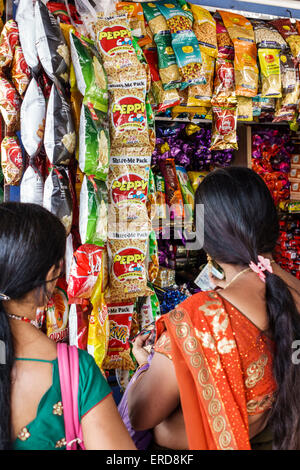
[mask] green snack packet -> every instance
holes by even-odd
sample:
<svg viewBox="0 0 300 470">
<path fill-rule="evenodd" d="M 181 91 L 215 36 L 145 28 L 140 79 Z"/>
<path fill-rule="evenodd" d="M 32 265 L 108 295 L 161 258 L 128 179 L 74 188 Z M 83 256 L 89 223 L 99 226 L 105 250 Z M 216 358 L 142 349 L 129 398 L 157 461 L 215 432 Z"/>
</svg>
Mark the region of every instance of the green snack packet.
<svg viewBox="0 0 300 470">
<path fill-rule="evenodd" d="M 71 31 L 70 36 L 71 55 L 78 89 L 84 97 L 83 102 L 91 108 L 101 111 L 105 113 L 108 111 L 108 102 L 107 79 L 106 73 L 104 69 L 99 55 L 92 41 Z"/>
<path fill-rule="evenodd" d="M 96 181 L 93 177 L 85 175 L 83 181 L 80 194 L 80 196 L 79 230 L 82 244 L 88 243 L 100 246 L 104 246 L 107 240 L 107 189 L 106 184 L 102 181 Z"/>
<path fill-rule="evenodd" d="M 107 180 L 110 156 L 110 144 L 108 123 L 105 114 L 95 110 L 91 113 L 88 107 L 83 104 L 81 109 L 79 135 L 79 167 L 81 171 L 87 175 L 92 176 L 103 181 Z"/>
<path fill-rule="evenodd" d="M 160 313 L 160 306 L 158 298 L 153 287 L 149 282 L 147 286 L 151 289 L 152 293 L 153 294 L 147 297 L 146 297 L 145 301 L 141 308 L 139 315 L 138 314 L 139 318 L 140 329 L 142 330 L 143 329 L 147 326 L 152 323 L 159 317 Z"/>
<path fill-rule="evenodd" d="M 159 73 L 164 90 L 179 88 L 181 83 L 181 79 L 176 60 L 176 57 L 172 45 L 172 40 L 171 35 L 169 31 L 155 35 L 154 40 L 157 47 Z"/>
<path fill-rule="evenodd" d="M 155 283 L 154 282 L 158 274 L 159 266 L 158 249 L 158 245 L 156 235 L 154 230 L 151 230 L 150 235 L 149 233 L 148 254 L 148 278 L 151 283 Z"/>
<path fill-rule="evenodd" d="M 195 199 L 194 198 L 194 191 L 193 189 L 186 170 L 185 168 L 180 166 L 176 166 L 176 171 L 180 186 L 185 206 L 185 215 L 187 218 L 187 222 L 191 222 L 193 218 L 194 208 Z"/>
</svg>

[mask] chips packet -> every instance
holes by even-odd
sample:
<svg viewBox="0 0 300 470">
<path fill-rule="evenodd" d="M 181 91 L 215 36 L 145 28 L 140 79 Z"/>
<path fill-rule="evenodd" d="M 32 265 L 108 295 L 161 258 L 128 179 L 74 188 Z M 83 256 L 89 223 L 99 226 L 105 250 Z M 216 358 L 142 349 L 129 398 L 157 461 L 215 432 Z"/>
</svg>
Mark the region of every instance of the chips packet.
<svg viewBox="0 0 300 470">
<path fill-rule="evenodd" d="M 111 149 L 117 149 L 123 147 L 144 147 L 149 146 L 149 134 L 147 122 L 147 113 L 145 101 L 146 97 L 146 80 L 140 80 L 142 81 L 124 82 L 123 84 L 109 85 L 110 107 L 109 117 L 110 125 Z"/>
<path fill-rule="evenodd" d="M 106 294 L 106 299 L 109 301 L 117 302 L 134 298 L 134 297 L 146 295 L 148 291 L 147 286 L 147 259 L 148 231 L 133 231 L 131 233 L 129 228 L 126 232 L 121 230 L 119 225 L 119 232 L 110 232 L 108 238 L 109 272 L 110 270 L 109 283 L 109 288 Z"/>
<path fill-rule="evenodd" d="M 130 370 L 135 368 L 130 354 L 130 346 L 129 341 L 132 318 L 134 306 L 134 302 L 120 303 L 108 304 L 109 329 L 110 331 L 109 338 L 108 351 L 103 364 L 103 369 L 121 369 Z"/>
<path fill-rule="evenodd" d="M 19 46 L 19 32 L 17 23 L 12 19 L 6 22 L 1 32 L 0 41 L 0 70 L 3 74 L 12 64 L 16 46 Z"/>
<path fill-rule="evenodd" d="M 281 91 L 281 82 L 280 59 L 280 49 L 274 49 L 258 48 L 258 55 L 259 59 L 261 74 L 262 86 L 261 97 L 268 97 L 279 98 L 282 96 Z"/>
<path fill-rule="evenodd" d="M 22 150 L 17 136 L 7 136 L 2 139 L 1 145 L 1 164 L 2 170 L 6 184 L 11 185 L 19 185 L 22 177 L 23 171 L 23 163 Z"/>
<path fill-rule="evenodd" d="M 218 11 L 221 16 L 223 22 L 233 43 L 237 40 L 241 41 L 245 41 L 254 42 L 255 36 L 254 38 L 254 33 L 252 25 L 250 21 L 242 15 L 228 11 Z"/>
<path fill-rule="evenodd" d="M 288 47 L 286 42 L 279 32 L 277 30 L 270 22 L 266 22 L 262 20 L 251 20 L 252 25 L 254 30 L 255 40 L 258 47 L 270 49 L 272 48 L 277 49 L 284 49 Z"/>
<path fill-rule="evenodd" d="M 213 106 L 213 124 L 211 145 L 210 150 L 237 149 L 237 137 L 236 133 L 237 119 L 237 107 Z"/>
<path fill-rule="evenodd" d="M 44 70 L 52 81 L 57 81 L 63 85 L 67 84 L 69 79 L 70 57 L 69 49 L 58 23 L 55 18 L 41 0 L 37 0 L 35 4 L 35 28 L 37 53 Z"/>
<path fill-rule="evenodd" d="M 201 72 L 204 79 L 204 83 L 188 87 L 188 97 L 187 106 L 211 107 L 211 100 L 213 92 L 214 82 L 215 63 L 215 59 L 208 55 L 202 51 L 200 46 L 202 61 Z"/>
<path fill-rule="evenodd" d="M 25 61 L 25 60 L 21 46 L 15 45 L 15 51 L 13 59 L 11 73 L 12 81 L 16 89 L 20 96 L 23 96 L 27 88 L 30 81 L 30 74 L 29 69 Z"/>
<path fill-rule="evenodd" d="M 295 59 L 300 60 L 300 36 L 289 18 L 281 18 L 279 19 L 273 20 L 270 22 L 278 31 L 288 44 Z"/>
<path fill-rule="evenodd" d="M 31 0 L 19 0 L 17 9 L 16 14 L 16 21 L 18 25 L 19 29 L 19 38 L 24 56 L 25 61 L 35 77 L 39 74 L 40 70 L 40 65 L 38 57 L 36 42 L 36 31 L 34 26 L 35 24 L 34 5 Z"/>
<path fill-rule="evenodd" d="M 68 291 L 69 303 L 73 303 L 80 304 L 82 299 L 89 300 L 94 292 L 97 281 L 100 275 L 102 281 L 101 288 L 104 293 L 107 283 L 107 253 L 105 248 L 90 244 L 82 244 L 74 253 L 69 276 Z"/>
<path fill-rule="evenodd" d="M 69 328 L 68 324 L 69 314 L 69 308 L 67 292 L 67 285 L 64 279 L 62 277 L 57 283 L 52 296 L 47 306 L 46 311 L 46 318 L 47 336 L 52 340 L 56 342 L 68 342 L 69 338 Z"/>
<path fill-rule="evenodd" d="M 88 334 L 87 345 L 87 352 L 94 357 L 95 361 L 99 368 L 103 371 L 103 362 L 105 358 L 108 351 L 109 337 L 110 330 L 109 329 L 109 324 L 108 311 L 106 303 L 104 299 L 104 294 L 100 292 L 93 296 L 93 308 L 91 313 L 89 317 Z"/>
<path fill-rule="evenodd" d="M 216 27 L 217 41 L 218 52 L 217 57 L 223 59 L 234 60 L 234 46 L 232 41 L 221 19 L 222 18 L 216 17 L 215 19 L 216 23 Z"/>
<path fill-rule="evenodd" d="M 44 185 L 44 181 L 38 170 L 33 167 L 34 166 L 29 165 L 24 173 L 20 186 L 20 202 L 25 203 L 30 203 L 37 204 L 42 206 L 43 204 Z"/>
<path fill-rule="evenodd" d="M 41 88 L 35 78 L 32 78 L 28 87 L 23 101 L 21 107 L 21 136 L 22 142 L 27 153 L 31 158 L 37 155 L 43 142 L 45 126 L 46 110 L 46 102 Z M 27 119 L 29 115 L 31 119 Z"/>
<path fill-rule="evenodd" d="M 193 189 L 194 194 L 195 193 L 199 185 L 203 180 L 208 173 L 207 171 L 203 171 L 199 172 L 195 171 L 188 171 L 188 176 Z"/>
<path fill-rule="evenodd" d="M 142 4 L 142 5 L 145 18 L 154 38 L 156 34 L 160 34 L 162 32 L 169 32 L 169 28 L 168 26 L 165 18 L 158 8 L 157 3 L 150 2 L 146 2 Z"/>
<path fill-rule="evenodd" d="M 99 17 L 94 26 L 97 46 L 103 61 L 103 65 L 106 71 L 108 79 L 108 83 L 121 84 L 125 81 L 129 81 L 134 77 L 135 80 L 147 79 L 145 68 L 138 59 L 132 43 L 132 35 L 126 14 L 119 13 L 106 17 Z"/>
<path fill-rule="evenodd" d="M 154 230 L 151 230 L 149 235 L 148 250 L 148 282 L 149 280 L 148 286 L 149 288 L 149 283 L 153 283 L 155 280 L 158 274 L 159 267 L 158 248 L 158 244 L 155 232 Z"/>
<path fill-rule="evenodd" d="M 67 236 L 68 236 L 71 230 L 73 218 L 73 203 L 68 172 L 64 167 L 53 167 L 51 170 L 45 182 L 44 190 L 43 205 L 44 207 L 58 217 L 64 226 L 65 227 Z"/>
<path fill-rule="evenodd" d="M 175 0 L 170 3 L 166 1 L 160 1 L 156 4 L 159 10 L 166 20 L 167 26 L 173 37 L 182 32 L 183 31 L 192 31 L 193 20 L 193 16 L 192 12 L 188 9 L 182 9 L 179 1 Z"/>
<path fill-rule="evenodd" d="M 47 107 L 46 120 L 44 138 L 44 145 L 47 156 L 51 164 L 56 165 L 69 165 L 70 161 L 74 154 L 76 147 L 76 134 L 70 106 L 62 90 L 59 90 L 55 84 L 53 83 Z"/>
<path fill-rule="evenodd" d="M 237 120 L 240 121 L 253 121 L 253 107 L 252 98 L 245 97 L 241 96 L 240 95 L 237 99 Z"/>
<path fill-rule="evenodd" d="M 155 183 L 154 174 L 151 168 L 150 167 L 149 174 L 148 192 L 146 204 L 147 208 L 148 217 L 150 221 L 154 219 L 156 212 L 156 190 Z"/>
<path fill-rule="evenodd" d="M 162 84 L 164 90 L 169 90 L 179 88 L 181 84 L 181 77 L 177 63 L 175 54 L 172 45 L 172 40 L 171 35 L 169 31 L 163 31 L 160 33 L 155 35 L 154 39 L 157 50 L 158 60 L 158 64 L 159 74 Z"/>
<path fill-rule="evenodd" d="M 104 182 L 97 180 L 90 176 L 84 175 L 80 193 L 79 214 L 79 230 L 82 244 L 91 243 L 102 247 L 106 243 L 107 237 L 107 188 Z"/>
<path fill-rule="evenodd" d="M 216 22 L 210 13 L 205 9 L 199 6 L 200 5 L 190 4 L 190 8 L 193 14 L 194 21 L 193 24 L 193 30 L 196 36 L 200 46 L 201 51 L 213 58 L 217 58 L 218 49 L 217 45 Z"/>
<path fill-rule="evenodd" d="M 80 170 L 87 175 L 93 176 L 97 179 L 104 181 L 106 180 L 108 173 L 110 157 L 110 140 L 107 119 L 106 115 L 99 111 L 90 112 L 89 108 L 83 104 L 81 109 L 79 135 L 79 155 L 78 157 Z"/>
<path fill-rule="evenodd" d="M 154 288 L 149 284 L 149 287 L 152 291 L 152 295 L 147 296 L 142 306 L 138 315 L 140 330 L 142 330 L 146 328 L 155 321 L 160 315 L 160 304 Z"/>
<path fill-rule="evenodd" d="M 80 349 L 87 350 L 88 343 L 89 323 L 89 319 L 91 307 L 88 301 L 87 304 L 71 304 L 69 310 L 69 346 L 75 346 Z"/>
<path fill-rule="evenodd" d="M 20 124 L 20 114 L 21 100 L 14 86 L 4 77 L 0 77 L 0 111 L 5 124 L 7 126 L 6 133 L 9 135 L 15 134 L 15 132 L 19 130 Z"/>
<path fill-rule="evenodd" d="M 166 201 L 170 209 L 170 214 L 171 220 L 180 219 L 178 220 L 183 220 L 185 214 L 184 209 L 184 205 L 181 192 L 180 185 L 179 183 L 174 160 L 170 158 L 164 160 L 160 160 L 159 164 L 160 170 L 163 176 L 165 181 L 166 193 Z"/>
<path fill-rule="evenodd" d="M 216 61 L 216 71 L 214 81 L 214 89 L 213 96 L 211 101 L 213 105 L 222 104 L 235 104 L 237 100 L 235 92 L 235 74 L 233 62 L 230 60 L 218 57 Z"/>
<path fill-rule="evenodd" d="M 202 74 L 202 58 L 196 35 L 191 31 L 184 31 L 176 36 L 172 41 L 172 45 L 175 53 L 177 63 L 182 80 L 181 87 L 183 89 L 189 86 L 196 85 L 200 85 L 205 83 L 205 78 Z"/>
</svg>

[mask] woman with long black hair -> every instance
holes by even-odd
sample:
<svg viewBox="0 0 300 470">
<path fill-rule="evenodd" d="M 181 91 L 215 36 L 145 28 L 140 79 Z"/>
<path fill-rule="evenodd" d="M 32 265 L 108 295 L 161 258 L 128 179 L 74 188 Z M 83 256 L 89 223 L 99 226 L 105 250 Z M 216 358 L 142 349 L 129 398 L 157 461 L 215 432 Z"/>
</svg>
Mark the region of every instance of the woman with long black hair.
<svg viewBox="0 0 300 470">
<path fill-rule="evenodd" d="M 65 431 L 58 365 L 56 344 L 36 327 L 36 309 L 43 307 L 48 303 L 62 270 L 66 242 L 65 229 L 59 220 L 44 208 L 34 204 L 5 203 L 0 205 L 0 339 L 1 343 L 0 370 L 0 449 L 39 450 L 66 449 Z M 78 407 L 85 449 L 135 449 L 128 433 L 120 418 L 107 383 L 92 357 L 85 351 L 79 350 L 79 384 Z"/>
<path fill-rule="evenodd" d="M 153 429 L 154 440 L 153 448 L 194 449 L 300 449 L 300 366 L 294 355 L 300 336 L 300 281 L 280 268 L 273 260 L 272 255 L 279 233 L 277 212 L 269 191 L 261 178 L 254 171 L 244 168 L 232 167 L 213 171 L 201 183 L 196 193 L 196 224 L 200 224 L 198 218 L 200 205 L 204 205 L 204 249 L 210 259 L 215 260 L 223 269 L 225 276 L 218 289 L 194 295 L 157 321 L 157 338 L 154 355 L 150 366 L 131 387 L 128 398 L 131 423 L 136 430 Z M 143 346 L 147 336 L 139 336 L 133 350 L 140 364 L 147 362 L 147 354 Z"/>
</svg>

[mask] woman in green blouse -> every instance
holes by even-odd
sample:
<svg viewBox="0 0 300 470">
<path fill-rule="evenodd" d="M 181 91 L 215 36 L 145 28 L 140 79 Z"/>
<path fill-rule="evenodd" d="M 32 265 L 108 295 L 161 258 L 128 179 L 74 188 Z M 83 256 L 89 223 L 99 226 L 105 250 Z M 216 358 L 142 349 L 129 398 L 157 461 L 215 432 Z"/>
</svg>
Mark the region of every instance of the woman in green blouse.
<svg viewBox="0 0 300 470">
<path fill-rule="evenodd" d="M 62 270 L 66 239 L 64 227 L 58 219 L 41 207 L 33 204 L 7 203 L 0 205 L 0 449 L 33 450 L 66 449 L 65 433 L 62 402 L 59 378 L 56 344 L 38 329 L 35 322 L 37 308 L 45 306 L 52 295 L 56 282 Z M 85 351 L 79 350 L 79 364 L 80 368 L 78 406 L 85 447 L 89 449 L 136 449 L 119 415 L 108 385 L 92 357 Z"/>
</svg>

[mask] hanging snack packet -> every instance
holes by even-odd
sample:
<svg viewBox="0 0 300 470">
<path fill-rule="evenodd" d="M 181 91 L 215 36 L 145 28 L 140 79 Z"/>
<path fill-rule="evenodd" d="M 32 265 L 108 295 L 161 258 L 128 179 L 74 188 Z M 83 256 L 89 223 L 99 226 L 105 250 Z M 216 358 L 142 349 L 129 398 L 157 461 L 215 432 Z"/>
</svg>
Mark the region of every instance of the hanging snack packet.
<svg viewBox="0 0 300 470">
<path fill-rule="evenodd" d="M 213 123 L 212 138 L 210 150 L 238 149 L 237 142 L 236 128 L 237 124 L 237 107 L 229 107 L 213 106 Z"/>
<path fill-rule="evenodd" d="M 258 47 L 271 49 L 270 48 L 280 49 L 279 48 L 283 49 L 287 48 L 287 44 L 281 35 L 277 30 L 270 22 L 266 22 L 261 20 L 252 20 L 251 22 L 254 29 L 255 41 Z"/>
<path fill-rule="evenodd" d="M 237 96 L 244 96 L 253 97 L 257 95 L 258 83 L 257 50 L 254 40 L 254 32 L 251 23 L 244 16 L 233 13 L 224 11 L 219 11 L 225 26 L 234 45 L 234 61 L 235 71 L 236 93 Z"/>
<path fill-rule="evenodd" d="M 18 25 L 19 29 L 19 37 L 22 49 L 25 59 L 26 63 L 33 73 L 35 77 L 39 71 L 40 67 L 37 51 L 36 42 L 36 34 L 34 24 L 35 24 L 34 11 L 34 5 L 32 0 L 21 0 L 18 2 L 18 6 L 16 14 L 16 21 Z"/>
<path fill-rule="evenodd" d="M 257 95 L 258 87 L 258 78 L 257 55 L 257 49 L 255 43 L 248 43 L 244 41 L 234 41 L 235 57 L 234 61 L 235 75 L 235 79 L 236 95 L 239 96 L 253 97 Z"/>
<path fill-rule="evenodd" d="M 181 83 L 181 78 L 176 60 L 176 57 L 172 45 L 172 40 L 171 35 L 168 30 L 167 32 L 162 32 L 154 37 L 155 42 L 157 49 L 159 74 L 164 90 L 179 88 Z"/>
<path fill-rule="evenodd" d="M 103 181 L 99 181 L 90 176 L 84 176 L 83 182 L 81 187 L 79 209 L 79 228 L 81 240 L 82 243 L 89 243 L 101 246 L 105 245 L 107 238 L 107 189 L 105 184 Z"/>
<path fill-rule="evenodd" d="M 0 41 L 0 70 L 3 74 L 7 68 L 11 66 L 15 52 L 15 48 L 19 45 L 19 33 L 18 26 L 15 21 L 12 19 L 6 22 L 1 32 Z"/>
<path fill-rule="evenodd" d="M 159 165 L 163 176 L 165 181 L 166 191 L 166 200 L 168 205 L 170 209 L 170 214 L 171 220 L 177 219 L 182 220 L 184 219 L 184 205 L 181 191 L 180 186 L 177 175 L 176 170 L 174 159 L 169 158 L 165 160 L 160 160 Z"/>
<path fill-rule="evenodd" d="M 76 135 L 70 106 L 62 92 L 53 83 L 47 108 L 44 141 L 45 150 L 51 164 L 56 165 L 69 165 L 70 161 L 74 154 L 76 146 Z"/>
<path fill-rule="evenodd" d="M 227 11 L 218 11 L 226 28 L 233 43 L 237 40 L 241 41 L 245 41 L 254 42 L 254 32 L 251 23 L 248 19 L 243 16 L 236 13 L 231 12 Z"/>
<path fill-rule="evenodd" d="M 95 110 L 92 114 L 86 105 L 82 105 L 80 117 L 79 142 L 79 166 L 81 171 L 98 179 L 105 181 L 107 177 L 109 165 L 110 153 L 110 144 L 108 124 L 106 115 L 104 113 Z"/>
<path fill-rule="evenodd" d="M 253 109 L 252 98 L 245 97 L 241 96 L 240 95 L 237 99 L 237 120 L 240 121 L 253 121 Z"/>
<path fill-rule="evenodd" d="M 212 101 L 212 105 L 223 104 L 236 104 L 235 85 L 235 75 L 233 63 L 232 61 L 218 57 L 216 63 L 216 70 L 214 82 L 214 91 Z"/>
<path fill-rule="evenodd" d="M 181 87 L 183 89 L 189 86 L 203 84 L 206 82 L 205 78 L 202 74 L 202 59 L 200 50 L 196 36 L 192 31 L 185 31 L 178 35 L 172 40 L 172 44 L 182 80 Z"/>
<path fill-rule="evenodd" d="M 110 165 L 108 177 L 109 211 L 109 222 L 119 223 L 122 220 L 135 220 L 138 224 L 142 223 L 143 226 L 148 220 L 147 206 L 146 205 L 148 192 L 149 170 L 149 166 L 137 165 L 128 165 L 120 163 L 121 164 L 114 165 Z"/>
<path fill-rule="evenodd" d="M 48 9 L 41 0 L 37 0 L 35 6 L 36 45 L 39 58 L 44 70 L 51 80 L 53 81 L 57 80 L 65 86 L 68 82 L 69 78 L 70 56 L 69 50 L 61 30 L 57 21 L 54 16 L 50 13 Z"/>
<path fill-rule="evenodd" d="M 148 232 L 133 231 L 121 232 L 115 233 L 110 233 L 108 239 L 108 250 L 110 270 L 109 287 L 107 294 L 107 299 L 114 301 L 119 301 L 145 295 L 147 291 L 147 256 Z"/>
<path fill-rule="evenodd" d="M 68 290 L 69 303 L 80 303 L 80 299 L 90 299 L 95 288 L 98 277 L 101 276 L 102 282 L 101 287 L 104 292 L 107 284 L 107 256 L 106 249 L 92 244 L 83 244 L 74 253 L 69 277 Z"/>
<path fill-rule="evenodd" d="M 145 300 L 145 301 L 142 306 L 138 315 L 140 330 L 140 331 L 146 328 L 156 320 L 160 314 L 160 304 L 157 296 L 155 291 L 153 287 L 149 285 L 149 287 L 152 291 L 152 295 L 149 295 Z"/>
<path fill-rule="evenodd" d="M 108 311 L 107 306 L 105 302 L 103 293 L 100 293 L 93 297 L 93 308 L 91 313 L 89 317 L 88 334 L 87 345 L 87 350 L 94 358 L 96 363 L 101 370 L 103 370 L 103 362 L 106 356 L 108 350 L 109 338 L 109 324 Z"/>
<path fill-rule="evenodd" d="M 108 109 L 107 78 L 98 54 L 94 47 L 93 43 L 89 40 L 79 35 L 78 33 L 70 32 L 71 57 L 74 68 L 78 90 L 84 97 L 84 103 L 93 108 L 106 113 Z"/>
<path fill-rule="evenodd" d="M 188 87 L 188 98 L 187 105 L 190 106 L 211 107 L 211 99 L 213 92 L 214 77 L 215 67 L 215 59 L 203 52 L 204 51 L 201 52 L 202 58 L 201 72 L 204 79 L 204 84 L 195 85 Z"/>
<path fill-rule="evenodd" d="M 21 47 L 16 45 L 12 65 L 11 75 L 13 83 L 20 96 L 23 96 L 27 88 L 30 81 L 30 74 L 29 69 L 25 61 L 23 53 Z"/>
<path fill-rule="evenodd" d="M 64 279 L 59 279 L 55 288 L 52 296 L 47 306 L 46 312 L 46 316 L 47 336 L 52 340 L 56 342 L 67 342 L 69 338 L 69 328 L 68 324 L 69 314 L 69 308 L 67 292 L 67 285 Z"/>
<path fill-rule="evenodd" d="M 279 98 L 282 96 L 281 91 L 281 80 L 280 65 L 280 61 L 279 57 L 280 51 L 279 49 L 272 49 L 258 48 L 258 54 L 260 66 L 262 83 L 261 97 L 268 97 Z"/>
<path fill-rule="evenodd" d="M 109 86 L 110 106 L 111 111 L 109 115 L 110 123 L 111 149 L 117 149 L 123 147 L 144 147 L 149 146 L 149 136 L 145 100 L 146 80 L 140 80 L 142 81 L 127 82 L 120 84 Z"/>
<path fill-rule="evenodd" d="M 191 222 L 193 218 L 194 210 L 195 199 L 194 192 L 187 173 L 186 168 L 176 165 L 176 171 L 180 186 L 184 203 L 185 213 L 186 219 L 187 217 L 187 222 Z"/>
<path fill-rule="evenodd" d="M 160 174 L 155 174 L 156 197 L 156 218 L 161 219 L 165 219 L 167 215 L 166 200 L 166 195 L 165 182 L 163 176 Z"/>
<path fill-rule="evenodd" d="M 144 51 L 145 56 L 150 69 L 151 76 L 152 82 L 152 86 L 151 90 L 155 101 L 157 105 L 156 110 L 157 113 L 164 112 L 168 109 L 180 103 L 180 99 L 178 93 L 176 89 L 165 90 L 160 79 L 158 68 L 158 59 L 157 50 L 149 49 Z"/>
<path fill-rule="evenodd" d="M 176 1 L 178 0 L 174 0 L 170 3 L 163 1 L 158 2 L 157 6 L 162 15 L 165 17 L 167 24 L 169 30 L 173 36 L 184 31 L 192 31 L 193 18 L 193 14 L 189 9 L 185 10 L 182 9 L 179 2 Z"/>
<path fill-rule="evenodd" d="M 23 176 L 20 187 L 20 202 L 25 203 L 30 203 L 37 204 L 43 206 L 44 183 L 43 179 L 40 174 L 36 169 L 31 166 L 28 166 Z"/>
<path fill-rule="evenodd" d="M 88 342 L 89 325 L 90 307 L 90 303 L 80 305 L 76 304 L 71 304 L 69 311 L 69 346 L 75 346 L 80 349 L 87 350 Z"/>
<path fill-rule="evenodd" d="M 300 60 L 300 36 L 289 18 L 281 18 L 279 19 L 273 20 L 269 23 L 274 26 L 286 41 L 290 48 L 293 55 L 295 59 Z"/>
<path fill-rule="evenodd" d="M 219 58 L 233 60 L 234 58 L 234 48 L 233 43 L 221 19 L 217 17 L 215 18 L 216 22 L 216 26 L 217 42 L 218 52 L 217 57 Z"/>
<path fill-rule="evenodd" d="M 5 136 L 1 143 L 1 165 L 6 185 L 18 185 L 22 177 L 23 171 L 23 162 L 22 151 L 17 137 L 15 136 L 10 137 Z"/>
<path fill-rule="evenodd" d="M 130 355 L 130 346 L 129 341 L 132 318 L 134 306 L 134 302 L 124 302 L 122 303 L 108 304 L 109 330 L 110 328 L 108 351 L 103 364 L 103 369 L 115 369 L 132 370 L 134 369 L 134 365 Z"/>
<path fill-rule="evenodd" d="M 156 34 L 160 34 L 162 32 L 169 32 L 169 28 L 166 21 L 165 17 L 162 14 L 158 8 L 157 3 L 150 2 L 146 2 L 142 4 L 144 14 L 148 24 L 154 38 Z"/>
<path fill-rule="evenodd" d="M 125 81 L 132 80 L 133 76 L 137 80 L 146 79 L 146 74 L 145 67 L 139 61 L 132 43 L 132 36 L 126 14 L 113 14 L 109 17 L 99 17 L 94 26 L 95 35 L 96 35 L 97 46 L 103 61 L 103 65 L 106 71 L 108 79 L 108 83 L 121 84 Z"/>
<path fill-rule="evenodd" d="M 203 8 L 198 5 L 190 4 L 190 7 L 193 14 L 194 19 L 193 26 L 193 30 L 196 36 L 200 46 L 201 51 L 213 58 L 217 58 L 218 49 L 217 45 L 216 24 L 215 20 L 207 10 Z"/>
<path fill-rule="evenodd" d="M 46 104 L 44 96 L 41 89 L 36 80 L 32 78 L 27 90 L 21 106 L 21 136 L 22 142 L 27 153 L 31 158 L 38 154 L 43 141 L 45 125 L 46 109 Z M 27 119 L 29 115 L 31 119 Z"/>
<path fill-rule="evenodd" d="M 152 229 L 149 235 L 148 252 L 148 279 L 150 283 L 154 282 L 158 274 L 159 268 L 158 247 L 155 231 L 153 230 Z"/>
<path fill-rule="evenodd" d="M 153 220 L 155 216 L 156 212 L 156 192 L 154 176 L 152 169 L 150 167 L 149 173 L 148 194 L 146 203 L 148 216 L 149 220 Z"/>
<path fill-rule="evenodd" d="M 140 47 L 142 47 L 149 43 L 149 39 L 147 35 L 144 18 L 144 15 L 142 5 L 138 3 L 126 2 L 121 1 L 116 4 L 116 11 L 122 10 L 126 12 L 128 17 L 129 25 L 131 30 L 132 36 L 136 38 L 138 42 Z"/>
<path fill-rule="evenodd" d="M 297 75 L 297 70 L 295 62 L 292 54 L 287 51 L 280 51 L 280 64 L 281 78 L 282 92 L 283 96 L 293 92 L 297 85 L 298 80 Z"/>
<path fill-rule="evenodd" d="M 59 218 L 66 230 L 67 237 L 71 231 L 73 216 L 73 204 L 68 173 L 64 167 L 56 167 L 51 169 L 50 173 L 45 182 L 43 204 L 43 206 Z"/>
<path fill-rule="evenodd" d="M 20 111 L 21 101 L 19 96 L 16 90 L 6 78 L 0 76 L 0 109 L 3 120 L 7 127 L 7 134 L 15 134 L 15 132 L 19 130 L 20 122 Z"/>
</svg>

